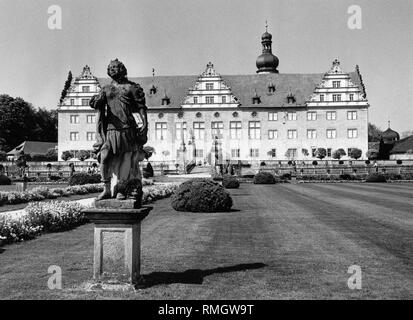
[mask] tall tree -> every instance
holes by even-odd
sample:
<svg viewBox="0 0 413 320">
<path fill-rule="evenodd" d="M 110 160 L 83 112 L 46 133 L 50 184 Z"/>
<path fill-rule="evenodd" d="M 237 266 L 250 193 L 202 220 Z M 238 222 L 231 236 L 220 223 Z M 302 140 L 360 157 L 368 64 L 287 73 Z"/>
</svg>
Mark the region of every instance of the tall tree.
<svg viewBox="0 0 413 320">
<path fill-rule="evenodd" d="M 65 98 L 67 94 L 67 92 L 71 85 L 72 79 L 73 79 L 71 71 L 68 72 L 68 77 L 64 85 L 64 87 L 61 94 L 60 101 L 59 99 L 60 104 L 62 103 Z"/>
<path fill-rule="evenodd" d="M 53 142 L 57 141 L 57 115 L 56 111 L 48 111 L 44 109 L 35 110 L 32 105 L 21 98 L 14 98 L 5 94 L 0 96 L 0 150 L 9 151 L 16 146 L 26 140 L 39 141 L 48 141 Z"/>
<path fill-rule="evenodd" d="M 383 131 L 375 125 L 371 123 L 369 123 L 368 126 L 368 141 L 371 142 L 379 142 L 381 138 Z"/>
</svg>

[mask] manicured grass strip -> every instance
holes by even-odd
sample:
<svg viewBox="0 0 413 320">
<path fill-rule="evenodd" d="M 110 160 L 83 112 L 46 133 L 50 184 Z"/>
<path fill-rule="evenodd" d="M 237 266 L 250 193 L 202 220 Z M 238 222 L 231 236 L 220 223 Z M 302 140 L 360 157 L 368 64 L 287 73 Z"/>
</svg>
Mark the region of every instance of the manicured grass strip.
<svg viewBox="0 0 413 320">
<path fill-rule="evenodd" d="M 178 212 L 171 210 L 169 199 L 158 200 L 154 205 L 154 209 L 142 223 L 142 273 L 151 281 L 152 286 L 134 293 L 86 292 L 82 290 L 82 283 L 92 278 L 93 226 L 85 225 L 63 233 L 48 234 L 26 243 L 9 245 L 0 256 L 0 298 L 83 299 L 291 299 L 413 299 L 412 258 L 408 247 L 412 232 L 402 228 L 399 222 L 391 224 L 392 210 L 384 209 L 381 216 L 374 221 L 375 207 L 366 212 L 371 202 L 357 199 L 361 205 L 359 209 L 346 205 L 350 195 L 341 196 L 329 190 L 313 189 L 311 185 L 263 185 L 241 184 L 240 189 L 230 190 L 234 201 L 233 211 L 226 213 L 200 213 Z M 50 265 L 60 265 L 63 272 L 63 290 L 47 290 L 48 276 L 47 269 Z M 348 267 L 355 263 L 362 268 L 362 290 L 351 290 L 347 287 Z M 406 210 L 396 209 L 399 220 L 407 216 Z"/>
</svg>

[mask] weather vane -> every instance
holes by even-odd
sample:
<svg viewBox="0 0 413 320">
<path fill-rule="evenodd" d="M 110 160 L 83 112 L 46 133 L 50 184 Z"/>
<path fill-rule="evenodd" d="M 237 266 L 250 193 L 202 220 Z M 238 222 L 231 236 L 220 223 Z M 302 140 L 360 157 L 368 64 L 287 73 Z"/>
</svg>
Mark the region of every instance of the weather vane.
<svg viewBox="0 0 413 320">
<path fill-rule="evenodd" d="M 266 32 L 267 32 L 268 27 L 268 23 L 266 19 L 266 26 L 265 24 Z"/>
</svg>

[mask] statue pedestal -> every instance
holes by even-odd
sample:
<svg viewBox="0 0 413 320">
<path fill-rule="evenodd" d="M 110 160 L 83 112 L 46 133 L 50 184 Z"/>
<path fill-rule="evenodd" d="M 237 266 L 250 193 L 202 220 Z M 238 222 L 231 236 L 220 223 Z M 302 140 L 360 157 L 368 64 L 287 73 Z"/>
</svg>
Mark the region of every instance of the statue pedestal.
<svg viewBox="0 0 413 320">
<path fill-rule="evenodd" d="M 136 200 L 122 200 L 110 199 L 95 202 L 95 208 L 86 209 L 83 211 L 88 219 L 94 224 L 94 257 L 93 278 L 95 282 L 95 287 L 99 289 L 110 289 L 110 285 L 114 285 L 114 290 L 118 290 L 119 286 L 126 285 L 137 285 L 140 277 L 140 244 L 141 222 L 149 213 L 153 208 L 148 206 L 137 208 Z"/>
</svg>

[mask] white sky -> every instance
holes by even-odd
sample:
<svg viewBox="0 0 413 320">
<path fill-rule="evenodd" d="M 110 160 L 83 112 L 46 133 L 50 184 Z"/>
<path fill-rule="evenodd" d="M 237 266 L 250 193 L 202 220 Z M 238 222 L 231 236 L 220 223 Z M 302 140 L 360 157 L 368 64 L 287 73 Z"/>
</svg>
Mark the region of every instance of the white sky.
<svg viewBox="0 0 413 320">
<path fill-rule="evenodd" d="M 157 75 L 197 75 L 203 71 L 207 62 L 212 61 L 220 74 L 252 74 L 256 72 L 255 61 L 261 51 L 260 38 L 265 29 L 265 20 L 269 20 L 269 32 L 273 34 L 273 51 L 280 59 L 279 72 L 284 73 L 321 73 L 327 71 L 335 58 L 339 59 L 344 70 L 351 71 L 359 64 L 371 106 L 370 121 L 385 130 L 389 119 L 393 129 L 398 131 L 413 130 L 413 107 L 411 101 L 413 90 L 413 21 L 413 0 L 254 0 L 86 0 L 0 0 L 0 58 L 3 63 L 0 80 L 0 92 L 15 96 L 20 96 L 38 107 L 56 108 L 69 69 L 75 77 L 79 74 L 86 63 L 97 77 L 104 77 L 108 61 L 117 57 L 127 65 L 129 76 L 149 76 L 153 66 Z M 362 8 L 362 30 L 351 30 L 347 27 L 348 7 L 355 4 Z M 47 9 L 52 5 L 59 5 L 62 9 L 62 30 L 49 30 L 47 24 L 49 16 Z"/>
</svg>

